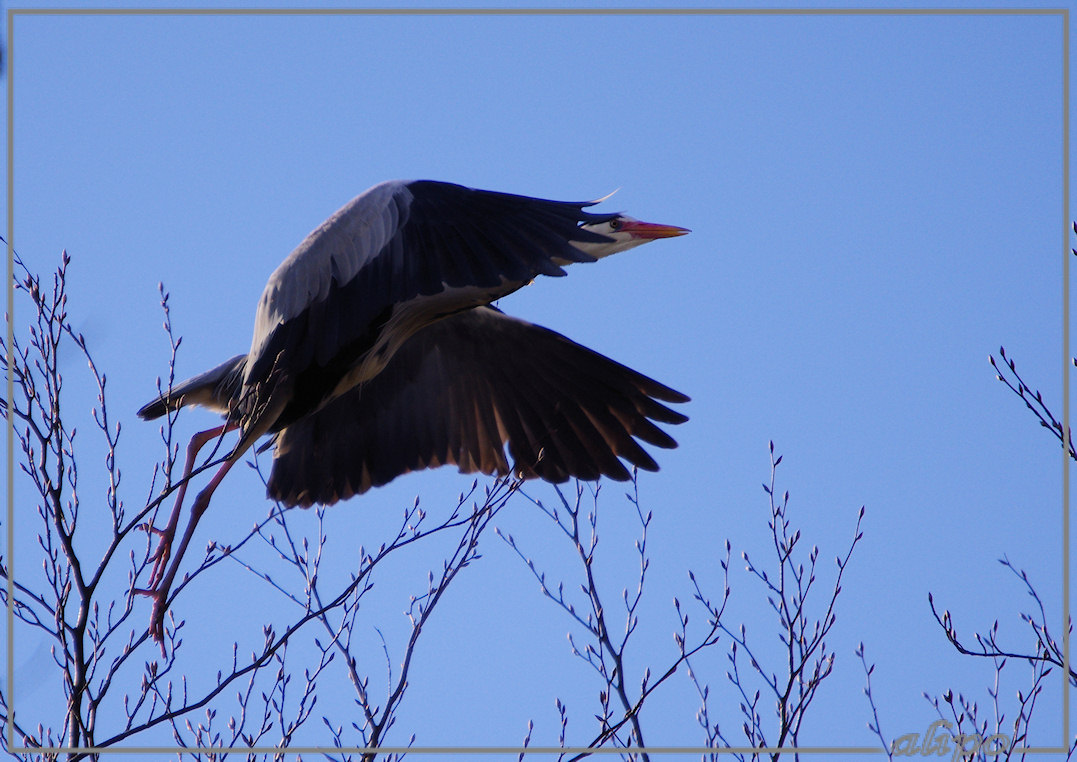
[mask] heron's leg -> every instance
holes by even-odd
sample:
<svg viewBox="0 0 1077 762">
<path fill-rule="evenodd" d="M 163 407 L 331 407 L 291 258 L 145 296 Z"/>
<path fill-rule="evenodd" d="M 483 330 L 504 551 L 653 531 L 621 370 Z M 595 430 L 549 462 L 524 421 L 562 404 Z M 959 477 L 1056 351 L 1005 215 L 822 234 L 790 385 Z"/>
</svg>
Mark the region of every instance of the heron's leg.
<svg viewBox="0 0 1077 762">
<path fill-rule="evenodd" d="M 179 543 L 176 555 L 171 564 L 152 590 L 141 590 L 137 591 L 151 596 L 154 601 L 151 616 L 150 633 L 154 639 L 163 645 L 163 621 L 166 610 L 168 594 L 186 550 L 194 534 L 197 524 L 208 507 L 214 492 L 230 469 L 241 457 L 243 453 L 234 453 L 223 464 L 208 484 L 197 496 L 191 508 L 191 518 Z"/>
<path fill-rule="evenodd" d="M 191 439 L 187 449 L 185 466 L 174 506 L 166 526 L 162 531 L 151 526 L 148 529 L 161 537 L 158 547 L 153 554 L 154 564 L 148 584 L 150 590 L 155 589 L 163 577 L 171 552 L 171 544 L 175 536 L 185 494 L 197 455 L 205 444 L 227 432 L 236 428 L 238 424 L 230 422 L 214 428 L 197 433 Z"/>
<path fill-rule="evenodd" d="M 164 616 L 167 610 L 168 594 L 176 576 L 181 562 L 199 521 L 208 507 L 214 492 L 230 470 L 257 439 L 267 432 L 279 416 L 289 399 L 285 394 L 276 399 L 270 398 L 271 404 L 264 405 L 259 423 L 244 429 L 238 443 L 205 488 L 198 494 L 191 508 L 191 517 L 172 561 L 153 589 L 135 591 L 153 597 L 153 606 L 149 631 L 151 635 L 160 645 L 164 653 Z M 192 442 L 192 447 L 200 448 L 204 442 L 223 433 L 239 427 L 239 423 L 227 423 L 222 427 L 202 433 L 199 438 L 205 440 L 201 443 Z M 173 522 L 179 520 L 175 515 L 169 519 L 173 535 L 166 538 L 170 547 L 174 534 Z M 193 462 L 193 455 L 188 454 L 188 468 Z M 174 513 L 179 511 L 179 501 Z"/>
</svg>

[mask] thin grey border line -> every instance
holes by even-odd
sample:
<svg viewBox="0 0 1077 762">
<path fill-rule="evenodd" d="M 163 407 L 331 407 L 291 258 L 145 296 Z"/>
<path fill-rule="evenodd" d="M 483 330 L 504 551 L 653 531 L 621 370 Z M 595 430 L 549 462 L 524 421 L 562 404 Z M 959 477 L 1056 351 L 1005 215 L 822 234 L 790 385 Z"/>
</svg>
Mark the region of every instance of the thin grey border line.
<svg viewBox="0 0 1077 762">
<path fill-rule="evenodd" d="M 678 747 L 649 746 L 645 747 L 586 747 L 530 746 L 526 747 L 494 746 L 429 747 L 417 746 L 341 747 L 218 747 L 48 747 L 12 748 L 11 752 L 90 753 L 107 754 L 120 753 L 163 754 L 184 753 L 209 753 L 300 754 L 469 754 L 542 754 L 551 755 L 574 754 L 707 754 L 788 753 L 823 754 L 842 753 L 883 754 L 882 747 L 848 747 L 838 748 L 816 747 Z M 1036 753 L 1058 751 L 1044 748 L 1025 752 Z"/>
<path fill-rule="evenodd" d="M 14 224 L 13 177 L 14 143 L 12 136 L 14 124 L 13 76 L 14 70 L 12 56 L 14 48 L 13 32 L 14 26 L 14 16 L 9 9 L 7 16 L 7 91 L 6 95 L 7 117 L 6 121 L 7 195 L 6 212 L 7 216 L 6 233 L 7 243 L 6 284 L 7 302 L 6 359 L 7 367 L 6 396 L 8 411 L 6 416 L 5 435 L 7 451 L 6 473 L 7 525 L 6 529 L 8 574 L 6 582 L 7 604 L 6 608 L 7 642 L 6 672 L 8 691 L 8 749 L 13 748 L 14 734 L 14 612 L 14 583 L 13 578 L 14 524 L 14 427 L 11 405 L 14 398 L 14 381 L 11 369 L 14 363 L 13 341 L 14 337 L 14 259 L 13 228 Z"/>
<path fill-rule="evenodd" d="M 285 16 L 358 15 L 437 16 L 487 15 L 492 16 L 620 15 L 797 16 L 1004 16 L 1062 15 L 1062 168 L 1063 255 L 1062 264 L 1062 617 L 1062 747 L 1015 748 L 1018 753 L 1065 753 L 1069 747 L 1069 628 L 1069 540 L 1069 229 L 1069 38 L 1069 8 L 1014 9 L 837 9 L 625 9 L 396 9 L 386 8 L 360 9 L 9 9 L 8 14 L 8 349 L 8 367 L 12 368 L 15 312 L 14 264 L 15 170 L 15 16 L 78 15 L 113 16 L 252 16 L 256 15 Z M 252 753 L 318 753 L 333 752 L 356 753 L 646 753 L 771 753 L 777 751 L 800 753 L 878 753 L 883 747 L 793 747 L 771 748 L 724 747 L 633 747 L 621 748 L 559 747 L 350 747 L 131 747 L 15 747 L 14 742 L 15 692 L 14 603 L 15 496 L 14 487 L 14 421 L 9 413 L 5 428 L 8 445 L 8 603 L 8 747 L 11 752 L 161 753 L 182 752 L 244 751 Z M 8 372 L 8 401 L 14 399 L 14 376 Z"/>
<path fill-rule="evenodd" d="M 541 8 L 410 8 L 373 7 L 369 8 L 312 8 L 308 9 L 274 8 L 44 8 L 9 9 L 9 13 L 30 16 L 57 15 L 101 15 L 105 16 L 126 15 L 264 15 L 275 16 L 298 15 L 360 15 L 447 16 L 472 15 L 513 16 L 598 15 L 644 16 L 665 15 L 739 15 L 840 16 L 887 15 L 905 16 L 922 15 L 1064 15 L 1068 17 L 1068 8 L 930 8 L 919 9 L 911 8 L 769 8 L 750 9 L 740 8 L 721 9 L 717 8 Z"/>
<path fill-rule="evenodd" d="M 1068 750 L 1070 742 L 1070 692 L 1069 688 L 1070 656 L 1070 589 L 1070 514 L 1069 509 L 1070 465 L 1069 451 L 1071 442 L 1070 421 L 1070 266 L 1070 182 L 1070 103 L 1069 90 L 1070 56 L 1069 43 L 1070 39 L 1069 8 L 1063 11 L 1063 196 L 1063 299 L 1062 332 L 1063 406 L 1062 410 L 1063 426 L 1063 586 L 1063 671 L 1063 746 Z"/>
</svg>

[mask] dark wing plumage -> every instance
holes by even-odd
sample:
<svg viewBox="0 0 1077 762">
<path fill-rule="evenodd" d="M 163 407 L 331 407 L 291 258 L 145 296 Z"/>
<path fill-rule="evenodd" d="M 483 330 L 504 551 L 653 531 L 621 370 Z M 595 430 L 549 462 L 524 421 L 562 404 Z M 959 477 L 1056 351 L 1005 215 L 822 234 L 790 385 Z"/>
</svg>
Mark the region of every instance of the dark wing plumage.
<svg viewBox="0 0 1077 762">
<path fill-rule="evenodd" d="M 595 479 L 602 475 L 623 481 L 631 475 L 620 458 L 643 469 L 657 470 L 657 465 L 635 439 L 670 449 L 677 444 L 652 422 L 678 424 L 688 419 L 657 401 L 686 402 L 690 398 L 547 329 L 507 316 L 494 308 L 482 307 L 453 315 L 424 328 L 405 343 L 379 375 L 280 432 L 267 494 L 287 504 L 332 503 L 386 483 L 406 472 L 455 463 L 462 472 L 509 473 L 505 443 L 514 462 L 513 471 L 559 483 L 571 477 Z"/>
<path fill-rule="evenodd" d="M 227 414 L 231 403 L 235 397 L 241 384 L 247 355 L 237 355 L 211 369 L 175 385 L 170 391 L 142 407 L 137 414 L 144 420 L 152 420 L 162 416 L 171 409 L 175 409 L 187 405 L 201 405 L 223 414 Z"/>
<path fill-rule="evenodd" d="M 376 342 L 382 328 L 397 309 L 415 299 L 453 289 L 474 290 L 474 304 L 486 303 L 518 288 L 540 274 L 563 275 L 565 271 L 552 260 L 583 262 L 594 258 L 571 245 L 570 241 L 604 242 L 610 239 L 581 228 L 581 223 L 605 221 L 616 215 L 584 212 L 585 203 L 550 201 L 431 181 L 381 183 L 352 201 L 306 238 L 270 278 L 259 305 L 249 363 L 244 380 L 245 387 L 271 390 L 283 383 L 288 385 L 289 407 L 280 416 L 276 429 L 316 410 L 326 394 Z M 468 300 L 467 292 L 457 295 L 460 302 Z"/>
</svg>

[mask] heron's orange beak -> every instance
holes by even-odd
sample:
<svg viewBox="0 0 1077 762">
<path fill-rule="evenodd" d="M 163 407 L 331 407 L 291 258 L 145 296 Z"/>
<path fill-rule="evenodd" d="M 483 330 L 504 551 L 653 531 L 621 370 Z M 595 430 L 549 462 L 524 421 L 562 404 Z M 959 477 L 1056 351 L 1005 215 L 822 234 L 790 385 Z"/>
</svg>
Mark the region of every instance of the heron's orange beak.
<svg viewBox="0 0 1077 762">
<path fill-rule="evenodd" d="M 652 240 L 680 236 L 692 232 L 688 229 L 674 226 L 650 223 L 635 220 L 624 222 L 619 231 L 629 233 L 635 238 L 646 240 Z"/>
</svg>

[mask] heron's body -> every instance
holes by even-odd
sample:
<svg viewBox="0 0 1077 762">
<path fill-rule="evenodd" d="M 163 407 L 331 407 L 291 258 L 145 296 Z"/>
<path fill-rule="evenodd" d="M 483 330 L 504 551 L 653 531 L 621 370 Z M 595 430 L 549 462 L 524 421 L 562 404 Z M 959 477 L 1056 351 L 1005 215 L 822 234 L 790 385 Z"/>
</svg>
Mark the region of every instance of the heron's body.
<svg viewBox="0 0 1077 762">
<path fill-rule="evenodd" d="M 226 416 L 225 426 L 197 436 L 188 450 L 187 473 L 201 444 L 228 429 L 239 428 L 241 438 L 219 472 L 199 496 L 177 557 L 164 572 L 186 484 L 182 485 L 151 580 L 156 604 L 152 629 L 158 639 L 169 586 L 194 526 L 224 474 L 261 435 L 272 434 L 276 445 L 268 495 L 287 504 L 331 503 L 385 483 L 407 471 L 455 463 L 464 472 L 509 473 L 506 445 L 518 473 L 560 482 L 570 477 L 626 479 L 630 475 L 620 459 L 652 471 L 658 467 L 634 438 L 667 448 L 676 443 L 651 422 L 679 423 L 687 419 L 656 401 L 683 402 L 689 398 L 553 332 L 510 317 L 486 305 L 526 285 L 539 275 L 564 275 L 563 264 L 591 261 L 660 237 L 681 235 L 685 229 L 639 222 L 619 214 L 595 214 L 583 210 L 588 204 L 550 201 L 426 181 L 379 184 L 353 200 L 309 235 L 272 274 L 258 304 L 251 350 L 179 385 L 138 412 L 147 420 L 188 404 L 204 405 Z"/>
</svg>

